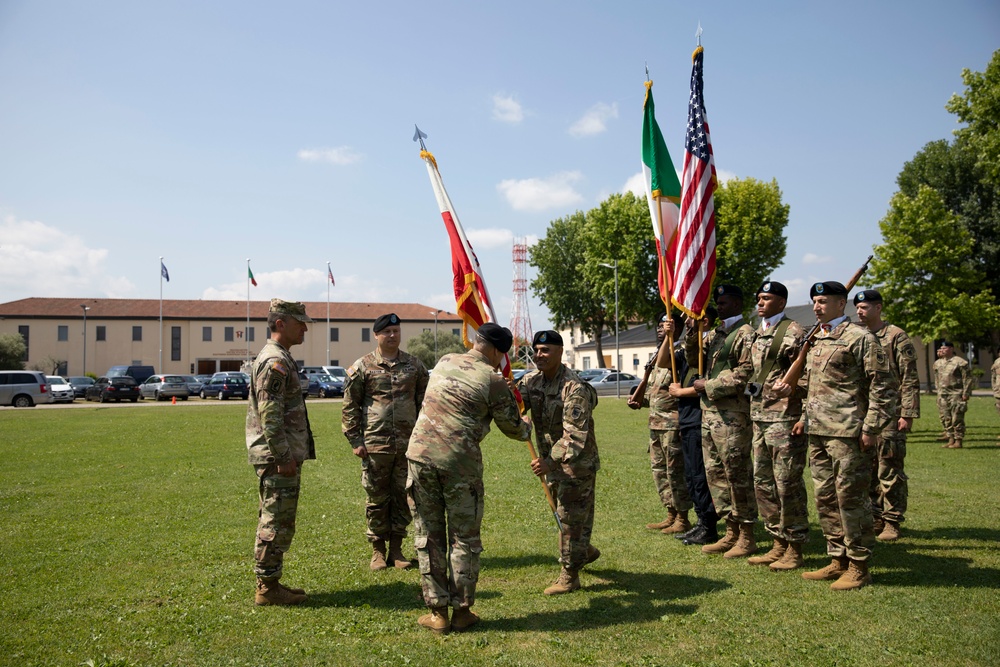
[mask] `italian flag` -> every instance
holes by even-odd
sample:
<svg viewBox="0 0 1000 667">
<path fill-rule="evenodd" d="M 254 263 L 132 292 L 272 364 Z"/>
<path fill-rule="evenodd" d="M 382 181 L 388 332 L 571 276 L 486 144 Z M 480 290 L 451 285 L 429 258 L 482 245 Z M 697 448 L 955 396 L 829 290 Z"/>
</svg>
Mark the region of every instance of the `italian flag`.
<svg viewBox="0 0 1000 667">
<path fill-rule="evenodd" d="M 252 285 L 256 287 L 258 285 L 250 268 L 248 264 L 248 278 Z"/>
<path fill-rule="evenodd" d="M 651 90 L 653 81 L 647 81 L 644 108 L 642 140 L 642 167 L 659 263 L 658 284 L 660 295 L 665 305 L 669 306 L 673 271 L 669 261 L 675 255 L 673 246 L 678 226 L 681 186 L 665 143 L 656 121 L 653 97 Z"/>
</svg>

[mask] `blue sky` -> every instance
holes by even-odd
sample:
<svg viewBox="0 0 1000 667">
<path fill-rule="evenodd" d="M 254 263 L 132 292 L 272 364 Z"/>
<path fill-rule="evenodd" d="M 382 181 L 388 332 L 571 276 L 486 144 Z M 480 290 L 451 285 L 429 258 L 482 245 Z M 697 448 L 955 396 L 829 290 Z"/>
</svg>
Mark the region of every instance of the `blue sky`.
<svg viewBox="0 0 1000 667">
<path fill-rule="evenodd" d="M 692 50 L 699 21 L 704 29 L 706 106 L 720 175 L 777 180 L 791 209 L 786 262 L 772 277 L 791 286 L 791 303 L 805 303 L 811 281 L 847 278 L 880 239 L 878 228 L 902 165 L 928 141 L 949 137 L 957 122 L 943 107 L 952 93 L 961 91 L 962 67 L 981 71 L 1000 42 L 1000 6 L 995 2 L 684 3 L 676 2 L 191 2 L 62 2 L 2 0 L 0 15 L 0 302 L 35 296 L 159 298 L 159 256 L 171 271 L 164 298 L 245 299 L 248 256 L 259 284 L 250 297 L 326 300 L 326 262 L 337 279 L 332 301 L 413 301 L 454 311 L 447 239 L 423 164 L 411 139 L 415 122 L 426 132 L 452 200 L 480 258 L 501 322 L 507 324 L 512 304 L 511 236 L 543 237 L 549 222 L 627 188 L 639 175 L 644 65 L 653 78 L 658 121 L 676 164 L 681 164 Z M 547 313 L 532 295 L 531 316 L 536 329 L 547 324 Z"/>
</svg>

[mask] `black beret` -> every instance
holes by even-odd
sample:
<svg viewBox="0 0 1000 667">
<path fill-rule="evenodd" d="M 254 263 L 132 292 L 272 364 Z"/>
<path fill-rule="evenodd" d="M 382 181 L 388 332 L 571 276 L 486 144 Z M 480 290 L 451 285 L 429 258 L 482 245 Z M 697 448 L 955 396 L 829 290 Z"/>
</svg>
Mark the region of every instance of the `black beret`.
<svg viewBox="0 0 1000 667">
<path fill-rule="evenodd" d="M 771 294 L 787 300 L 788 296 L 788 290 L 782 283 L 775 281 L 765 281 L 757 291 L 757 296 L 763 293 Z"/>
<path fill-rule="evenodd" d="M 378 333 L 390 325 L 397 326 L 401 324 L 401 321 L 395 313 L 390 313 L 381 316 L 375 320 L 372 329 L 374 333 Z"/>
<path fill-rule="evenodd" d="M 815 283 L 810 290 L 810 298 L 817 296 L 848 296 L 848 291 L 844 285 L 835 281 L 827 281 L 820 283 Z"/>
<path fill-rule="evenodd" d="M 855 295 L 853 299 L 853 304 L 857 305 L 861 302 L 883 303 L 882 295 L 876 290 L 872 289 L 862 290 Z"/>
<path fill-rule="evenodd" d="M 537 331 L 534 335 L 532 343 L 532 347 L 536 347 L 539 343 L 552 345 L 563 346 L 563 340 L 558 332 L 551 330 Z"/>
<path fill-rule="evenodd" d="M 666 322 L 668 318 L 669 317 L 667 313 L 662 313 L 656 320 L 658 323 L 662 322 Z"/>
<path fill-rule="evenodd" d="M 506 354 L 511 348 L 513 341 L 513 336 L 509 329 L 500 326 L 491 322 L 487 322 L 478 328 L 477 336 L 490 343 L 499 351 Z"/>
<path fill-rule="evenodd" d="M 742 290 L 738 286 L 725 284 L 719 284 L 714 291 L 714 297 L 716 302 L 720 296 L 728 295 L 743 299 L 744 296 Z"/>
<path fill-rule="evenodd" d="M 943 340 L 940 346 L 941 347 L 954 347 L 954 346 L 953 342 L 947 340 Z"/>
</svg>

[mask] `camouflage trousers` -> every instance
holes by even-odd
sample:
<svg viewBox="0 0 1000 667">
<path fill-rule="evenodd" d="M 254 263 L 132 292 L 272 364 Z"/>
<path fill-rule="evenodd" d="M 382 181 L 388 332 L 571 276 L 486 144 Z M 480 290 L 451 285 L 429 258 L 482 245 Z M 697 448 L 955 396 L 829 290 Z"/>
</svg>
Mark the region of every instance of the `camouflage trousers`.
<svg viewBox="0 0 1000 667">
<path fill-rule="evenodd" d="M 650 429 L 650 442 L 648 450 L 653 478 L 661 501 L 666 508 L 682 512 L 688 512 L 693 506 L 686 482 L 684 459 L 678 429 L 670 429 L 664 430 Z"/>
<path fill-rule="evenodd" d="M 946 435 L 953 440 L 963 440 L 965 435 L 965 415 L 967 408 L 967 402 L 961 400 L 961 395 L 949 394 L 944 395 L 939 395 L 937 399 L 937 405 L 940 413 L 942 425 Z"/>
<path fill-rule="evenodd" d="M 873 517 L 891 521 L 898 524 L 903 522 L 907 505 L 908 491 L 908 478 L 904 471 L 904 461 L 906 454 L 906 433 L 886 428 L 878 438 L 876 446 L 870 453 L 872 457 L 872 471 L 869 491 L 872 507 Z"/>
<path fill-rule="evenodd" d="M 871 455 L 860 448 L 859 438 L 843 438 L 809 435 L 809 461 L 815 489 L 815 498 L 821 526 L 827 545 L 827 553 L 834 557 L 846 556 L 854 560 L 867 560 L 871 556 L 875 541 L 871 504 L 868 492 L 871 473 Z"/>
<path fill-rule="evenodd" d="M 282 576 L 283 558 L 290 546 L 295 532 L 297 507 L 301 482 L 301 462 L 295 476 L 280 476 L 274 464 L 254 466 L 259 480 L 259 514 L 255 545 L 255 564 L 254 571 L 257 577 L 269 581 L 277 581 Z"/>
<path fill-rule="evenodd" d="M 702 416 L 702 447 L 707 480 L 715 508 L 720 518 L 741 523 L 755 523 L 757 516 L 757 506 L 754 490 L 752 454 L 752 428 L 749 414 L 735 411 L 704 410 Z"/>
<path fill-rule="evenodd" d="M 753 421 L 754 480 L 755 496 L 767 532 L 774 537 L 797 543 L 803 543 L 807 540 L 809 524 L 808 520 L 807 495 L 804 477 L 807 453 L 807 439 L 805 435 L 791 435 L 793 421 L 765 422 Z"/>
<path fill-rule="evenodd" d="M 406 489 L 414 520 L 415 549 L 418 557 L 424 603 L 431 608 L 450 606 L 456 608 L 473 606 L 480 568 L 479 562 L 482 545 L 480 532 L 484 508 L 484 485 L 480 477 L 465 477 L 418 462 L 409 461 Z"/>
<path fill-rule="evenodd" d="M 559 561 L 566 569 L 577 570 L 583 567 L 586 561 L 591 539 L 594 518 L 596 474 L 583 478 L 565 478 L 552 479 L 551 474 L 546 481 L 556 504 L 558 515 L 564 529 L 560 536 L 560 556 Z"/>
<path fill-rule="evenodd" d="M 367 537 L 369 541 L 383 540 L 392 537 L 405 537 L 412 518 L 406 495 L 407 463 L 405 452 L 395 452 L 375 453 L 369 452 L 369 456 L 361 461 L 361 483 L 367 495 L 366 509 Z"/>
</svg>

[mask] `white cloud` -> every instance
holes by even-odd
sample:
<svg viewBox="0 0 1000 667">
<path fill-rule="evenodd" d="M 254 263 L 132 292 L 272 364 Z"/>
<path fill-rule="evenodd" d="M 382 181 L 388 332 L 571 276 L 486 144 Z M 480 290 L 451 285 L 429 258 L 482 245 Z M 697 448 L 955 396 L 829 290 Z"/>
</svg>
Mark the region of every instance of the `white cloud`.
<svg viewBox="0 0 1000 667">
<path fill-rule="evenodd" d="M 644 174 L 640 171 L 629 178 L 626 182 L 621 191 L 623 193 L 631 192 L 637 196 L 645 198 L 646 190 Z"/>
<path fill-rule="evenodd" d="M 297 154 L 298 158 L 307 162 L 322 162 L 342 166 L 358 162 L 364 156 L 348 146 L 342 146 L 334 148 L 325 148 L 303 149 L 299 150 Z"/>
<path fill-rule="evenodd" d="M 591 136 L 602 133 L 607 130 L 607 121 L 618 118 L 618 107 L 617 103 L 608 104 L 602 103 L 597 103 L 585 112 L 581 118 L 571 125 L 568 131 L 572 136 L 579 137 Z"/>
<path fill-rule="evenodd" d="M 37 221 L 20 220 L 8 215 L 0 224 L 0 293 L 7 299 L 34 297 L 67 297 L 85 293 L 112 298 L 135 297 L 135 286 L 128 278 L 109 273 L 109 249 L 89 247 L 81 237 Z"/>
<path fill-rule="evenodd" d="M 545 179 L 536 178 L 524 179 L 509 179 L 501 181 L 497 186 L 497 190 L 503 195 L 514 210 L 525 211 L 541 211 L 554 208 L 573 206 L 583 201 L 583 197 L 571 185 L 584 178 L 580 171 L 559 172 Z"/>
<path fill-rule="evenodd" d="M 466 232 L 468 240 L 474 249 L 479 250 L 485 250 L 511 246 L 513 241 L 513 234 L 511 230 L 505 229 L 488 228 L 486 229 L 470 229 Z"/>
<path fill-rule="evenodd" d="M 254 277 L 259 286 L 250 288 L 251 300 L 265 300 L 274 297 L 290 300 L 305 301 L 325 301 L 327 296 L 326 284 L 328 279 L 326 270 L 297 268 L 286 270 L 268 272 L 254 271 Z M 335 302 L 362 302 L 379 303 L 408 301 L 407 288 L 394 285 L 386 285 L 370 276 L 346 275 L 335 275 L 336 285 L 330 288 L 330 301 Z M 203 291 L 201 298 L 205 300 L 245 300 L 247 293 L 246 278 L 238 281 L 208 288 Z M 309 313 L 314 319 L 325 318 L 325 313 Z"/>
<path fill-rule="evenodd" d="M 722 170 L 717 168 L 716 172 L 719 182 L 722 183 L 738 178 L 738 175 L 733 172 Z M 679 172 L 678 176 L 679 180 L 681 178 L 681 174 Z"/>
<path fill-rule="evenodd" d="M 521 122 L 524 118 L 524 113 L 522 105 L 511 95 L 495 94 L 492 99 L 493 101 L 493 110 L 492 115 L 493 119 L 505 123 L 516 124 Z"/>
<path fill-rule="evenodd" d="M 825 264 L 831 262 L 832 258 L 828 256 L 823 256 L 812 253 L 806 253 L 802 259 L 802 263 L 806 265 L 810 265 Z"/>
</svg>

